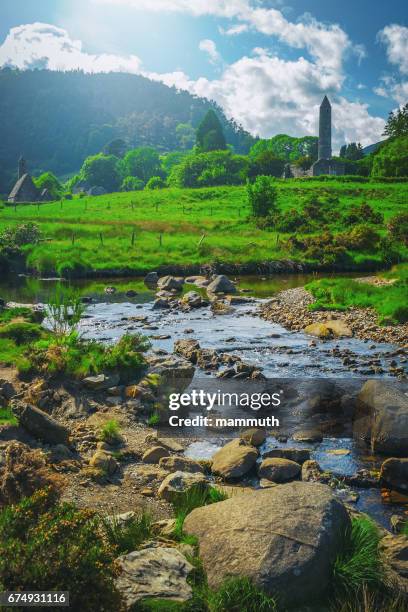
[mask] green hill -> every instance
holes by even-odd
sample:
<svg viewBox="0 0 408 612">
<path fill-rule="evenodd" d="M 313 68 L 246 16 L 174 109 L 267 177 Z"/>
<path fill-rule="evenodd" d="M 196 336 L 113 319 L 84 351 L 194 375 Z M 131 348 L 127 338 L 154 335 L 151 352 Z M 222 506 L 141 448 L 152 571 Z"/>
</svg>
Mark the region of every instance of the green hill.
<svg viewBox="0 0 408 612">
<path fill-rule="evenodd" d="M 159 151 L 170 151 L 182 148 L 183 129 L 176 131 L 178 124 L 189 124 L 195 129 L 209 108 L 213 108 L 220 119 L 227 141 L 239 153 L 246 153 L 255 140 L 236 123 L 226 118 L 223 112 L 215 103 L 140 76 L 121 73 L 97 74 L 86 74 L 79 71 L 67 72 L 57 72 L 44 70 L 20 71 L 6 68 L 0 71 L 0 193 L 7 193 L 16 177 L 17 160 L 22 152 L 27 159 L 31 173 L 51 171 L 60 176 L 78 171 L 87 156 L 99 152 L 108 142 L 118 138 L 124 139 L 130 148 L 145 145 L 154 147 Z"/>
</svg>

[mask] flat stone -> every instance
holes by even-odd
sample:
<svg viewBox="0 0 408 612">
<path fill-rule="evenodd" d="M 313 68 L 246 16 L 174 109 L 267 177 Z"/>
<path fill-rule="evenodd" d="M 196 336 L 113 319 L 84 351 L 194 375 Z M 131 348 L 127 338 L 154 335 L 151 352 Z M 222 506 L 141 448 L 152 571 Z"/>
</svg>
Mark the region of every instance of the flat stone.
<svg viewBox="0 0 408 612">
<path fill-rule="evenodd" d="M 117 558 L 116 562 L 119 569 L 119 575 L 115 581 L 115 585 L 126 605 L 126 609 L 130 609 L 142 599 L 157 599 L 178 602 L 185 602 L 192 598 L 192 590 L 186 579 L 194 568 L 177 548 L 153 547 L 135 551 Z"/>
<path fill-rule="evenodd" d="M 262 461 L 258 468 L 258 473 L 261 478 L 265 478 L 273 482 L 282 483 L 292 480 L 299 476 L 302 467 L 297 462 L 282 458 L 267 458 Z"/>
</svg>

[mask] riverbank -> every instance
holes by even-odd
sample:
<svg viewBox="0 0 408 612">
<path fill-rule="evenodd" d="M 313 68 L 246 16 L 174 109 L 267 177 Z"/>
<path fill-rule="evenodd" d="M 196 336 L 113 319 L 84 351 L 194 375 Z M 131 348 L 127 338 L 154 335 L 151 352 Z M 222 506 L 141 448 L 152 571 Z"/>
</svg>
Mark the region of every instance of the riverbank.
<svg viewBox="0 0 408 612">
<path fill-rule="evenodd" d="M 368 341 L 379 343 L 386 342 L 397 345 L 405 349 L 408 347 L 408 324 L 388 325 L 378 325 L 378 314 L 371 308 L 352 308 L 343 313 L 336 310 L 312 311 L 308 308 L 316 301 L 304 287 L 298 287 L 280 292 L 271 300 L 260 307 L 260 314 L 264 319 L 280 324 L 291 331 L 303 331 L 308 325 L 323 323 L 329 320 L 341 321 L 349 328 L 353 336 Z"/>
</svg>

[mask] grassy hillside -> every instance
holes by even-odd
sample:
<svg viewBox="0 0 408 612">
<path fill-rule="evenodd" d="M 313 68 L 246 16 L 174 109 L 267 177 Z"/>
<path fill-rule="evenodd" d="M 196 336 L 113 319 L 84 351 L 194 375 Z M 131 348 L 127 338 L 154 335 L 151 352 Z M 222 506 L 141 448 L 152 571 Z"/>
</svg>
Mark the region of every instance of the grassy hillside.
<svg viewBox="0 0 408 612">
<path fill-rule="evenodd" d="M 0 229 L 22 223 L 33 222 L 39 225 L 43 238 L 39 244 L 24 247 L 28 266 L 43 274 L 83 275 L 93 271 L 140 273 L 167 265 L 185 266 L 219 261 L 232 264 L 258 262 L 289 258 L 319 266 L 319 256 L 308 257 L 301 246 L 287 243 L 290 233 L 278 232 L 272 228 L 258 229 L 250 217 L 245 187 L 219 187 L 202 189 L 169 189 L 110 194 L 104 196 L 80 198 L 51 203 L 11 206 L 0 209 Z M 384 221 L 374 227 L 379 236 L 386 236 L 386 221 L 405 209 L 408 192 L 408 183 L 358 183 L 291 180 L 277 182 L 279 207 L 282 212 L 298 210 L 312 197 L 316 198 L 331 216 L 329 220 L 316 221 L 315 230 L 307 234 L 309 240 L 319 240 L 325 231 L 335 236 L 352 229 L 352 224 L 345 225 L 344 216 L 354 207 L 368 203 L 374 211 L 383 213 Z M 389 263 L 387 251 L 371 244 L 363 248 L 347 249 L 347 263 L 342 268 L 363 267 L 369 264 L 379 267 Z M 397 261 L 407 259 L 407 248 L 399 244 Z M 302 233 L 298 230 L 297 239 L 302 238 Z"/>
</svg>

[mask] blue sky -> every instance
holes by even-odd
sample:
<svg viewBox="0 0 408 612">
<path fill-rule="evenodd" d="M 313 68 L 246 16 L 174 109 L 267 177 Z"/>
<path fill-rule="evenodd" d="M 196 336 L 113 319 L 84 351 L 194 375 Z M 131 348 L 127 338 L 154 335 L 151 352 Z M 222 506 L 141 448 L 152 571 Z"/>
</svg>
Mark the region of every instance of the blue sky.
<svg viewBox="0 0 408 612">
<path fill-rule="evenodd" d="M 141 74 L 216 100 L 229 116 L 233 117 L 252 133 L 267 137 L 283 132 L 295 135 L 315 134 L 317 127 L 317 107 L 325 92 L 333 104 L 334 148 L 353 140 L 368 144 L 381 138 L 385 118 L 390 110 L 408 101 L 408 5 L 406 0 L 344 0 L 340 2 L 312 0 L 7 0 L 0 0 L 0 65 L 16 66 L 22 69 L 41 67 L 60 69 L 82 68 L 87 71 L 121 70 Z"/>
</svg>

